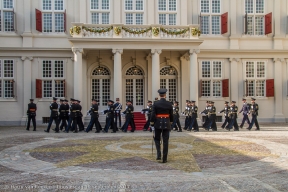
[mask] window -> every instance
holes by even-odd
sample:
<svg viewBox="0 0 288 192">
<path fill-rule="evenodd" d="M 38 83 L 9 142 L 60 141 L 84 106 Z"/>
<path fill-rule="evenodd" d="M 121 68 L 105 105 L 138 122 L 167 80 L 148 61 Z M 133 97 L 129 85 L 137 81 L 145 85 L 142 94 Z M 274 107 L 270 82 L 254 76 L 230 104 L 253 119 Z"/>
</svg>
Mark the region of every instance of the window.
<svg viewBox="0 0 288 192">
<path fill-rule="evenodd" d="M 131 24 L 141 25 L 143 24 L 144 6 L 144 0 L 125 0 L 125 18 L 126 24 Z"/>
<path fill-rule="evenodd" d="M 11 31 L 15 31 L 14 26 L 14 7 L 13 0 L 0 0 L 0 31 L 11 32 Z"/>
<path fill-rule="evenodd" d="M 260 97 L 265 96 L 265 89 L 266 67 L 266 63 L 263 61 L 249 61 L 245 62 L 245 67 L 246 87 L 246 96 L 258 96 Z"/>
<path fill-rule="evenodd" d="M 245 13 L 247 13 L 247 34 L 252 35 L 264 35 L 265 20 L 264 9 L 264 0 L 245 0 Z"/>
<path fill-rule="evenodd" d="M 202 89 L 201 95 L 205 97 L 222 97 L 222 62 L 220 61 L 202 61 L 201 66 L 202 66 L 201 69 L 202 70 L 201 75 L 201 91 Z"/>
<path fill-rule="evenodd" d="M 176 19 L 177 17 L 177 0 L 158 0 L 158 20 L 159 24 L 166 25 L 176 25 L 177 21 Z"/>
<path fill-rule="evenodd" d="M 65 88 L 64 65 L 64 61 L 62 60 L 43 60 L 42 65 L 42 76 L 43 98 L 60 97 L 65 97 Z"/>
<path fill-rule="evenodd" d="M 109 24 L 110 22 L 110 4 L 109 0 L 91 0 L 90 8 L 91 12 L 91 20 L 92 24 Z"/>
<path fill-rule="evenodd" d="M 2 60 L 0 60 L 0 98 L 14 98 L 14 69 L 14 60 L 4 59 Z"/>
<path fill-rule="evenodd" d="M 201 34 L 210 35 L 217 35 L 221 34 L 221 13 L 220 15 L 221 7 L 221 0 L 199 0 L 201 1 L 200 5 L 201 13 Z"/>
<path fill-rule="evenodd" d="M 64 8 L 64 0 L 42 0 L 42 31 L 47 33 L 52 32 L 57 32 L 57 33 L 61 32 L 65 32 L 65 13 L 66 15 Z"/>
</svg>

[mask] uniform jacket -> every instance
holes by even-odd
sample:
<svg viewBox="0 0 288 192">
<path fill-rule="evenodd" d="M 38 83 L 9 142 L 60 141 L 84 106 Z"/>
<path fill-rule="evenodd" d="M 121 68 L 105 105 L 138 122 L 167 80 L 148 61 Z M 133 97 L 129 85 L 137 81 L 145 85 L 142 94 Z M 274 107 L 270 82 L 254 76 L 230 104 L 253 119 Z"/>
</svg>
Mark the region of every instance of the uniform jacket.
<svg viewBox="0 0 288 192">
<path fill-rule="evenodd" d="M 184 112 L 182 114 L 186 116 L 188 116 L 190 112 L 191 108 L 190 106 L 186 105 Z"/>
<path fill-rule="evenodd" d="M 114 108 L 116 113 L 120 113 L 122 109 L 122 104 L 116 102 L 114 105 Z"/>
<path fill-rule="evenodd" d="M 195 116 L 197 118 L 198 107 L 195 105 L 196 106 L 191 106 L 190 110 L 189 115 L 190 116 L 194 118 Z"/>
<path fill-rule="evenodd" d="M 147 113 L 148 118 L 150 118 L 153 108 L 153 105 L 148 106 L 150 105 L 148 105 L 146 109 L 142 109 L 142 111 Z"/>
<path fill-rule="evenodd" d="M 151 116 L 150 124 L 156 128 L 154 129 L 166 129 L 171 130 L 171 125 L 173 122 L 173 108 L 170 102 L 166 101 L 166 99 L 165 98 L 161 98 L 159 101 L 155 102 L 153 108 Z M 160 114 L 164 114 L 169 115 L 169 118 L 160 118 L 156 116 Z"/>
<path fill-rule="evenodd" d="M 96 118 L 100 117 L 99 116 L 98 109 L 98 105 L 96 104 L 92 104 L 94 105 L 91 105 L 89 113 L 90 113 L 91 117 Z"/>
<path fill-rule="evenodd" d="M 129 105 L 125 108 L 127 109 L 122 113 L 126 115 L 124 116 L 127 118 L 134 118 L 134 109 L 133 105 Z"/>
<path fill-rule="evenodd" d="M 243 115 L 247 115 L 249 113 L 250 109 L 250 105 L 246 103 L 244 103 L 241 110 L 240 109 L 239 113 L 243 112 Z"/>
<path fill-rule="evenodd" d="M 70 107 L 70 117 L 72 118 L 76 118 L 77 116 L 77 112 L 78 108 L 77 104 L 71 104 Z"/>
<path fill-rule="evenodd" d="M 225 106 L 223 110 L 220 111 L 220 113 L 224 113 L 224 116 L 227 117 L 229 116 L 230 107 L 229 106 Z"/>
<path fill-rule="evenodd" d="M 106 114 L 106 118 L 114 118 L 114 108 L 113 103 L 112 105 L 108 105 L 107 108 L 107 110 L 104 110 L 104 114 Z"/>
<path fill-rule="evenodd" d="M 28 106 L 27 115 L 32 116 L 36 116 L 36 113 L 37 107 L 35 103 L 29 103 Z"/>
<path fill-rule="evenodd" d="M 174 118 L 179 118 L 179 107 L 178 106 L 174 106 L 173 108 L 173 112 Z"/>
<path fill-rule="evenodd" d="M 229 113 L 231 118 L 237 118 L 237 114 L 238 108 L 235 104 L 234 106 L 231 106 L 230 109 Z"/>
<path fill-rule="evenodd" d="M 50 107 L 51 113 L 51 115 L 49 116 L 54 117 L 58 117 L 58 104 L 56 102 L 52 102 L 54 103 L 51 103 L 49 109 Z"/>
<path fill-rule="evenodd" d="M 66 109 L 66 105 L 65 104 L 61 104 L 59 108 L 60 115 L 58 116 L 61 117 L 66 117 L 67 114 Z"/>
<path fill-rule="evenodd" d="M 77 106 L 77 117 L 83 117 L 82 110 L 82 106 L 80 104 L 76 104 Z"/>
<path fill-rule="evenodd" d="M 253 103 L 255 104 L 251 104 L 250 110 L 250 114 L 258 116 L 258 113 L 259 107 L 257 103 Z"/>
<path fill-rule="evenodd" d="M 216 107 L 214 106 L 208 106 L 207 110 L 208 114 L 208 117 L 215 117 L 216 115 Z"/>
</svg>

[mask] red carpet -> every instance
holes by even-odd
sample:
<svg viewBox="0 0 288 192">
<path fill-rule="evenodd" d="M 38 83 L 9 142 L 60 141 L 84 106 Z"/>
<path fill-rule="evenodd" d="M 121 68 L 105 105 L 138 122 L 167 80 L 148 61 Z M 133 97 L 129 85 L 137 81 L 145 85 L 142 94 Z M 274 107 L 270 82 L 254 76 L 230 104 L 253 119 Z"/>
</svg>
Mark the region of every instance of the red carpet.
<svg viewBox="0 0 288 192">
<path fill-rule="evenodd" d="M 145 114 L 141 114 L 141 112 L 134 112 L 134 120 L 136 128 L 136 130 L 143 130 L 143 128 L 146 122 Z M 128 130 L 131 130 L 131 128 L 129 125 Z"/>
</svg>

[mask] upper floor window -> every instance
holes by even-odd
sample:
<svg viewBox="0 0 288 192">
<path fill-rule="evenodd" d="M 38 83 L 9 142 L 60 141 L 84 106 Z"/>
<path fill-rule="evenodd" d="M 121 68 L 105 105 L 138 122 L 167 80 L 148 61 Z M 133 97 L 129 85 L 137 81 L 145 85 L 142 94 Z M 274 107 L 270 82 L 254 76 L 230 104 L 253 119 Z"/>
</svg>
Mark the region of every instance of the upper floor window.
<svg viewBox="0 0 288 192">
<path fill-rule="evenodd" d="M 0 0 L 0 31 L 10 32 L 15 30 L 14 27 L 14 0 Z"/>
<path fill-rule="evenodd" d="M 2 59 L 4 60 L 0 60 L 0 98 L 14 98 L 14 77 L 14 60 L 6 59 Z"/>
<path fill-rule="evenodd" d="M 109 24 L 110 22 L 110 1 L 108 0 L 91 0 L 90 8 L 91 12 L 91 18 L 92 24 Z"/>
<path fill-rule="evenodd" d="M 125 0 L 125 12 L 126 24 L 132 24 L 141 25 L 143 24 L 144 6 L 144 0 Z"/>
<path fill-rule="evenodd" d="M 166 25 L 176 25 L 177 21 L 177 0 L 158 0 L 158 20 L 159 24 Z"/>
<path fill-rule="evenodd" d="M 216 35 L 221 34 L 221 0 L 200 0 L 201 18 L 201 34 L 203 34 L 210 35 L 208 34 Z"/>
<path fill-rule="evenodd" d="M 264 3 L 264 0 L 245 0 L 245 12 L 247 15 L 247 34 L 252 35 L 264 35 L 265 25 Z"/>
</svg>

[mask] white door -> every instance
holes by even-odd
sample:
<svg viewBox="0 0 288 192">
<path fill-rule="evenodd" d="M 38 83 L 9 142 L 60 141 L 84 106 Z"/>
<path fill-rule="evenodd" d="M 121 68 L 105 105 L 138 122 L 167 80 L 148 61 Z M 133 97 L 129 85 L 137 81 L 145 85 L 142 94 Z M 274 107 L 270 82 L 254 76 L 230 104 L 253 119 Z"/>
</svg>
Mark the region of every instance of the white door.
<svg viewBox="0 0 288 192">
<path fill-rule="evenodd" d="M 144 79 L 126 79 L 126 86 L 125 90 L 126 100 L 130 100 L 133 102 L 134 110 L 135 111 L 140 111 L 143 109 L 144 101 Z"/>
<path fill-rule="evenodd" d="M 98 102 L 99 110 L 105 110 L 107 107 L 107 100 L 111 99 L 110 98 L 110 79 L 92 79 L 92 84 L 91 82 L 92 88 L 92 98 L 96 99 L 100 102 Z"/>
<path fill-rule="evenodd" d="M 166 100 L 170 101 L 174 101 L 177 100 L 177 80 L 175 79 L 160 79 L 160 88 L 166 88 L 168 90 L 166 96 Z"/>
</svg>

